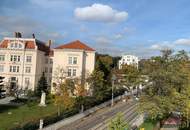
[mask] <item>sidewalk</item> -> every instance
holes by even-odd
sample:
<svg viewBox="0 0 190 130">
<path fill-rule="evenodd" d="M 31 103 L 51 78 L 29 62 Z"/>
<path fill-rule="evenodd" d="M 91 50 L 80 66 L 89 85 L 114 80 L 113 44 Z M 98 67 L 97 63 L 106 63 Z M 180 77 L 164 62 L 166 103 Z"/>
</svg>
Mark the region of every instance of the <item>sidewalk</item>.
<svg viewBox="0 0 190 130">
<path fill-rule="evenodd" d="M 0 99 L 0 105 L 2 105 L 9 104 L 11 100 L 16 99 L 13 97 L 5 97 L 7 98 Z"/>
</svg>

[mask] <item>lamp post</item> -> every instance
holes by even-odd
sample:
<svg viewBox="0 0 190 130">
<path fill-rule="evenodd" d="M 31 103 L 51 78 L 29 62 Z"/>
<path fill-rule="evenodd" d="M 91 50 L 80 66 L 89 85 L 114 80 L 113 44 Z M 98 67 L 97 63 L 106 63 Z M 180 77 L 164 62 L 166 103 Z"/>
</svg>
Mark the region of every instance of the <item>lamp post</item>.
<svg viewBox="0 0 190 130">
<path fill-rule="evenodd" d="M 116 77 L 113 73 L 112 78 L 112 96 L 111 107 L 113 106 L 114 100 L 113 102 L 114 95 L 113 90 L 114 86 L 114 82 L 116 79 Z"/>
</svg>

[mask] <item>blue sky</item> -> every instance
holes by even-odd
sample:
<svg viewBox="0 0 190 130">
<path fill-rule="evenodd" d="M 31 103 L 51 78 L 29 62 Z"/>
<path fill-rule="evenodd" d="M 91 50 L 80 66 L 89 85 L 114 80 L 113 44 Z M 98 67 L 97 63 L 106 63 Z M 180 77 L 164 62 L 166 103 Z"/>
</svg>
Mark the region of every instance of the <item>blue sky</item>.
<svg viewBox="0 0 190 130">
<path fill-rule="evenodd" d="M 190 0 L 1 0 L 0 5 L 0 38 L 13 36 L 13 32 L 18 31 L 22 32 L 24 37 L 31 37 L 33 32 L 39 40 L 46 41 L 51 38 L 54 42 L 53 46 L 55 46 L 75 40 L 83 41 L 101 53 L 107 53 L 113 55 L 119 55 L 126 53 L 134 54 L 142 58 L 146 58 L 155 55 L 159 54 L 159 50 L 165 48 L 170 48 L 177 51 L 183 49 L 189 52 L 190 46 Z"/>
</svg>

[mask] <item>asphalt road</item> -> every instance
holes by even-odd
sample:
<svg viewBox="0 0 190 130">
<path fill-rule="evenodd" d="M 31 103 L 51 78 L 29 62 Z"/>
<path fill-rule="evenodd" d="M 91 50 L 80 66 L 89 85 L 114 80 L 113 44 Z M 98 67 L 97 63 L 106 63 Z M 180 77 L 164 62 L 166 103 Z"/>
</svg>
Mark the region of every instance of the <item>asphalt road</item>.
<svg viewBox="0 0 190 130">
<path fill-rule="evenodd" d="M 124 118 L 129 122 L 131 122 L 138 114 L 136 113 L 136 109 L 137 105 L 136 101 L 132 101 L 127 103 L 125 102 L 121 102 L 117 103 L 114 107 L 108 107 L 104 108 L 89 116 L 82 119 L 78 120 L 59 129 L 60 130 L 102 130 L 107 129 L 108 124 L 111 118 L 113 118 L 118 112 L 122 112 L 124 114 Z"/>
</svg>

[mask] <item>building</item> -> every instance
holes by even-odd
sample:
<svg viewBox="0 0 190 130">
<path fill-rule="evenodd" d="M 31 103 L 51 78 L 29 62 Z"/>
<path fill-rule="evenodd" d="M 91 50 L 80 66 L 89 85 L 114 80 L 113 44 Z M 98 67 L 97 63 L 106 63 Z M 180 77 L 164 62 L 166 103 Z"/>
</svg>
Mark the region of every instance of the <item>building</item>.
<svg viewBox="0 0 190 130">
<path fill-rule="evenodd" d="M 36 39 L 34 35 L 33 34 L 33 38 L 22 38 L 21 34 L 19 33 L 15 33 L 15 37 L 11 38 L 5 38 L 1 41 L 0 46 L 0 76 L 5 77 L 4 81 L 6 85 L 6 86 L 10 86 L 11 88 L 18 87 L 24 90 L 29 89 L 34 90 L 37 85 L 38 81 L 42 74 L 45 70 L 45 67 L 43 67 L 47 64 L 45 63 L 46 59 L 52 59 L 49 55 L 50 49 L 50 42 L 49 45 L 43 42 Z M 50 67 L 51 65 L 53 63 L 50 63 Z"/>
<path fill-rule="evenodd" d="M 65 44 L 61 45 L 57 47 L 53 50 L 54 52 L 54 57 L 53 62 L 54 60 L 53 69 L 53 82 L 57 83 L 56 82 L 56 78 L 76 78 L 80 79 L 82 84 L 83 84 L 86 78 L 91 74 L 94 69 L 95 65 L 95 50 L 83 43 L 78 40 Z M 59 75 L 60 69 L 63 71 L 61 72 L 65 74 L 63 75 Z"/>
<path fill-rule="evenodd" d="M 89 47 L 83 43 L 79 41 L 75 41 L 68 44 L 63 45 L 59 46 L 54 49 L 50 49 L 51 43 L 51 39 L 47 43 L 37 40 L 33 34 L 33 38 L 22 38 L 21 33 L 16 33 L 14 38 L 5 38 L 1 41 L 0 46 L 0 76 L 5 77 L 4 81 L 6 84 L 6 86 L 13 88 L 16 86 L 24 90 L 26 89 L 35 90 L 35 89 L 42 74 L 44 72 L 49 85 L 51 85 L 54 72 L 58 66 L 64 68 L 66 71 L 66 77 L 72 77 L 70 78 L 79 77 L 85 78 L 87 73 L 91 73 L 93 71 L 95 62 L 95 50 Z"/>
<path fill-rule="evenodd" d="M 137 56 L 131 55 L 122 55 L 121 61 L 120 59 L 119 62 L 119 69 L 121 69 L 123 64 L 124 66 L 125 64 L 128 65 L 133 65 L 137 67 L 138 67 L 138 64 L 139 60 Z"/>
</svg>

